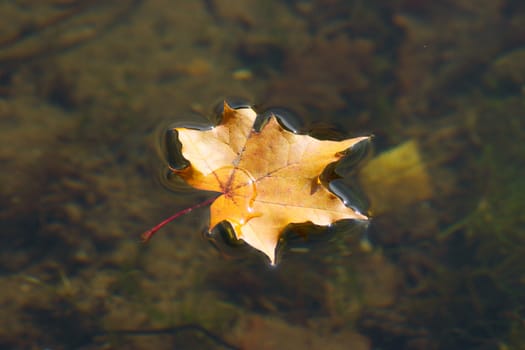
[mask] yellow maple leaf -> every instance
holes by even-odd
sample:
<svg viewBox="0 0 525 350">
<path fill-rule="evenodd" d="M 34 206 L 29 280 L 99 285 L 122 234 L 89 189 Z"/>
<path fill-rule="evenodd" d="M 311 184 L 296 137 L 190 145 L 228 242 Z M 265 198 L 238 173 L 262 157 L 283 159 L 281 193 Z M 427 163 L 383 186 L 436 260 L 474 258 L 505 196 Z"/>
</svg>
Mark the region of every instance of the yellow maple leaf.
<svg viewBox="0 0 525 350">
<path fill-rule="evenodd" d="M 183 169 L 171 169 L 194 188 L 221 193 L 211 205 L 209 232 L 218 224 L 225 221 L 230 223 L 237 237 L 267 255 L 271 263 L 275 265 L 275 251 L 279 238 L 286 226 L 292 223 L 312 222 L 317 225 L 326 226 L 343 219 L 368 220 L 367 216 L 345 205 L 342 200 L 327 189 L 320 181 L 320 176 L 328 165 L 341 159 L 347 150 L 370 137 L 360 137 L 337 141 L 319 140 L 310 136 L 293 133 L 283 128 L 272 114 L 258 132 L 253 128 L 257 115 L 252 108 L 233 109 L 225 101 L 220 124 L 208 130 L 199 130 L 188 128 L 175 128 L 181 146 L 181 154 L 190 164 Z"/>
</svg>

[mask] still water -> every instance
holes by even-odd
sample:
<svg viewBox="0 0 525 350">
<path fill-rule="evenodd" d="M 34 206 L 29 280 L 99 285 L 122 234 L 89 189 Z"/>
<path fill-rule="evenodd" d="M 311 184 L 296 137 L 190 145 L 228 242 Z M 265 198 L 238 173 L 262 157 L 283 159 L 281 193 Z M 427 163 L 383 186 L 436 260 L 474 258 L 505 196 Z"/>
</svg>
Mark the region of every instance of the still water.
<svg viewBox="0 0 525 350">
<path fill-rule="evenodd" d="M 465 0 L 454 2 L 328 0 L 294 1 L 233 0 L 171 1 L 165 0 L 81 1 L 0 2 L 0 216 L 3 241 L 0 250 L 0 349 L 519 349 L 525 348 L 525 220 L 524 139 L 525 119 L 525 6 L 521 0 Z M 291 227 L 280 242 L 277 265 L 271 267 L 265 255 L 233 239 L 227 227 L 210 238 L 205 232 L 210 218 L 206 207 L 196 209 L 169 224 L 144 246 L 139 235 L 166 217 L 209 199 L 213 194 L 191 190 L 165 169 L 170 160 L 163 137 L 169 125 L 209 125 L 219 122 L 216 108 L 225 100 L 248 104 L 261 114 L 272 108 L 284 115 L 292 130 L 331 140 L 373 134 L 372 147 L 357 156 L 349 155 L 338 170 L 342 177 L 331 188 L 346 188 L 343 197 L 349 206 L 370 214 L 369 225 L 340 222 L 327 229 L 306 224 Z"/>
</svg>

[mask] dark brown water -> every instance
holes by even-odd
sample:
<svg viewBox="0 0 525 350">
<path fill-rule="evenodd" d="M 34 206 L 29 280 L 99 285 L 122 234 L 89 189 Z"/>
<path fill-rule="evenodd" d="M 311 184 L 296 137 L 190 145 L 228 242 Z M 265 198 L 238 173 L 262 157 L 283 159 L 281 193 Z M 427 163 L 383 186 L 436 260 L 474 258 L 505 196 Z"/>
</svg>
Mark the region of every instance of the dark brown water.
<svg viewBox="0 0 525 350">
<path fill-rule="evenodd" d="M 0 348 L 13 349 L 279 349 L 520 349 L 524 348 L 525 252 L 525 184 L 523 174 L 525 167 L 525 7 L 520 0 L 466 0 L 453 2 L 395 1 L 252 1 L 218 0 L 202 1 L 134 0 L 114 2 L 49 0 L 0 2 L 0 213 L 2 241 L 0 251 Z M 328 230 L 298 226 L 294 232 L 309 236 L 306 241 L 291 234 L 276 267 L 269 267 L 265 257 L 246 246 L 216 245 L 203 235 L 208 223 L 207 208 L 199 209 L 169 225 L 145 246 L 138 241 L 141 233 L 169 215 L 209 198 L 205 192 L 166 190 L 158 180 L 164 170 L 158 138 L 172 123 L 202 123 L 225 98 L 251 102 L 260 113 L 271 107 L 285 108 L 296 118 L 292 126 L 322 138 L 340 138 L 374 133 L 374 152 L 359 171 L 351 160 L 344 166 L 345 184 L 352 187 L 351 202 L 366 194 L 374 214 L 368 230 L 343 222 Z"/>
</svg>

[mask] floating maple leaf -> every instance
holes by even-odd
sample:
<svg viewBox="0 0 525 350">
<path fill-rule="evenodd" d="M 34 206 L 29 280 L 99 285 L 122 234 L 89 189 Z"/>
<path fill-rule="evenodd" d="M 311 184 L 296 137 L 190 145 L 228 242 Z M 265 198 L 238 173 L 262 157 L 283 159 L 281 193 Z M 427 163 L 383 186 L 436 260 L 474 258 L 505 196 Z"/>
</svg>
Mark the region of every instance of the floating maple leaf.
<svg viewBox="0 0 525 350">
<path fill-rule="evenodd" d="M 225 101 L 220 124 L 208 130 L 199 130 L 188 128 L 175 128 L 181 145 L 181 154 L 190 164 L 182 169 L 170 169 L 194 188 L 222 193 L 212 202 L 209 230 L 224 221 L 230 223 L 237 237 L 267 255 L 271 263 L 275 265 L 275 250 L 280 236 L 288 224 L 309 222 L 323 226 L 345 219 L 368 220 L 366 216 L 351 208 L 347 207 L 341 199 L 329 191 L 321 181 L 320 176 L 328 165 L 342 159 L 346 150 L 369 137 L 360 137 L 338 141 L 322 141 L 306 135 L 295 134 L 283 128 L 272 114 L 259 130 L 253 129 L 257 114 L 252 108 L 233 109 Z M 142 236 L 146 240 L 159 228 L 175 217 L 166 220 Z M 180 213 L 186 213 L 199 205 Z"/>
</svg>

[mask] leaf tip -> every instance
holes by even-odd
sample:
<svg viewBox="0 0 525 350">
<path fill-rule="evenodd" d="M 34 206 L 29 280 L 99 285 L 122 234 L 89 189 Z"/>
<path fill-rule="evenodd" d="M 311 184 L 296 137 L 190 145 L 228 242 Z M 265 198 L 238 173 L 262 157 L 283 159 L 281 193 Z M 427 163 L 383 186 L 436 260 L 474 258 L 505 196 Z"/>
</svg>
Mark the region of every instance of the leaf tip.
<svg viewBox="0 0 525 350">
<path fill-rule="evenodd" d="M 230 113 L 234 111 L 234 110 L 227 101 L 228 100 L 224 100 L 223 103 L 223 114 Z"/>
</svg>

